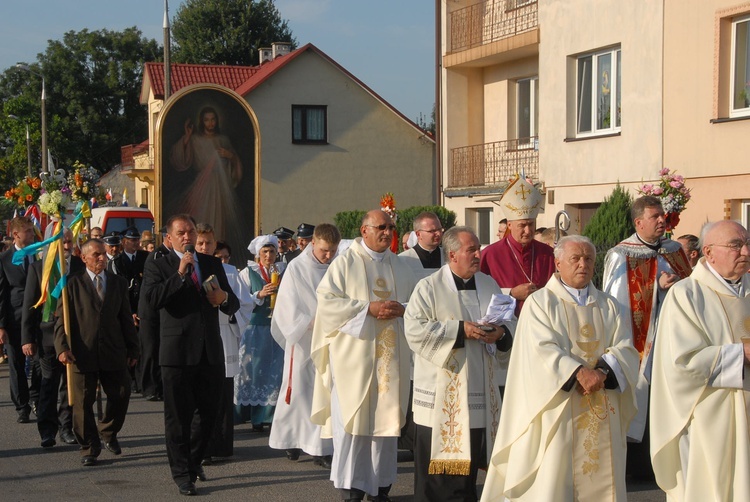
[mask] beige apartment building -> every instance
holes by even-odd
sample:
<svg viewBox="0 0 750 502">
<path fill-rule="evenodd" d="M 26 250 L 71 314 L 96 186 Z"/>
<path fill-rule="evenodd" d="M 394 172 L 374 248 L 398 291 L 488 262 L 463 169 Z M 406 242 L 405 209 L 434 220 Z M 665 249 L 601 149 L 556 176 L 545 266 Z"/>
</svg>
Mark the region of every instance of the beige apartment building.
<svg viewBox="0 0 750 502">
<path fill-rule="evenodd" d="M 546 206 L 536 225 L 553 227 L 557 213 L 564 209 L 571 217 L 571 232 L 580 232 L 604 198 L 620 183 L 635 195 L 637 185 L 658 180 L 658 171 L 665 166 L 685 176 L 693 196 L 675 233 L 698 233 L 704 221 L 731 218 L 750 226 L 750 3 L 727 0 L 484 0 L 441 0 L 439 9 L 441 54 L 439 111 L 440 115 L 439 148 L 444 205 L 457 213 L 459 222 L 475 227 L 483 243 L 494 242 L 496 223 L 505 216 L 497 203 L 509 179 L 517 173 L 530 177 L 545 193 Z"/>
</svg>

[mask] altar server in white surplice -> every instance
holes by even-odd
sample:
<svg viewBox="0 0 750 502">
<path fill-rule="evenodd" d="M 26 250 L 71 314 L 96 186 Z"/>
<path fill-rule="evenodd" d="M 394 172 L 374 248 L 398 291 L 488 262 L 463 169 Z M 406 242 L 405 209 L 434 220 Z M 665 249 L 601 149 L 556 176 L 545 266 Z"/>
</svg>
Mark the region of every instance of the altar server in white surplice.
<svg viewBox="0 0 750 502">
<path fill-rule="evenodd" d="M 314 464 L 330 469 L 333 444 L 331 438 L 321 438 L 321 427 L 310 420 L 315 376 L 315 369 L 310 356 L 313 326 L 317 307 L 316 290 L 337 250 L 341 238 L 338 229 L 333 225 L 324 223 L 315 227 L 311 234 L 312 242 L 288 265 L 278 293 L 271 328 L 274 339 L 285 349 L 284 368 L 280 397 L 277 403 L 269 440 L 269 447 L 286 450 L 288 460 L 296 461 L 302 451 L 313 456 Z"/>
<path fill-rule="evenodd" d="M 407 341 L 415 354 L 413 411 L 416 428 L 414 453 L 415 457 L 415 500 L 428 502 L 477 500 L 476 482 L 478 469 L 487 467 L 488 455 L 494 440 L 500 415 L 500 364 L 507 364 L 507 354 L 512 344 L 511 329 L 515 327 L 514 300 L 503 293 L 493 278 L 480 272 L 480 242 L 470 227 L 453 227 L 446 232 L 442 243 L 447 265 L 419 282 L 409 301 L 404 317 Z M 494 303 L 505 304 L 504 315 L 485 316 Z"/>
<path fill-rule="evenodd" d="M 570 236 L 561 239 L 554 250 L 557 271 L 545 286 L 528 298 L 521 313 L 510 361 L 503 410 L 481 501 L 511 500 L 516 501 L 626 501 L 625 480 L 626 436 L 629 422 L 636 413 L 634 387 L 638 374 L 638 356 L 614 298 L 597 290 L 590 282 L 594 272 L 595 248 L 586 237 Z"/>
<path fill-rule="evenodd" d="M 410 352 L 403 333 L 403 311 L 415 284 L 412 270 L 389 250 L 395 225 L 389 215 L 380 210 L 372 210 L 364 216 L 360 230 L 362 237 L 355 240 L 349 249 L 332 263 L 317 290 L 318 306 L 313 332 L 312 357 L 316 370 L 312 420 L 320 426 L 330 422 L 334 445 L 331 478 L 344 500 L 362 500 L 367 492 L 373 500 L 384 501 L 397 475 L 397 440 L 404 423 L 408 397 Z"/>
<path fill-rule="evenodd" d="M 732 221 L 722 221 L 704 226 L 701 239 L 703 255 L 690 276 L 672 287 L 663 305 L 654 352 L 651 397 L 651 453 L 656 480 L 670 501 L 750 501 L 750 322 L 750 235 L 744 227 Z"/>
</svg>

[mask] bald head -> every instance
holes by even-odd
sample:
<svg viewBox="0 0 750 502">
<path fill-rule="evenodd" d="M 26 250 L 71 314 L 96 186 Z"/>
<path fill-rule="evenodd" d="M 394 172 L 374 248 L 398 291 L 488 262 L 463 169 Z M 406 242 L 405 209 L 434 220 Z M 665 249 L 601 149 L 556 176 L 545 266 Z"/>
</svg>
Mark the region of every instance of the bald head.
<svg viewBox="0 0 750 502">
<path fill-rule="evenodd" d="M 745 228 L 737 222 L 726 220 L 707 224 L 701 234 L 701 247 L 706 260 L 716 272 L 724 278 L 730 280 L 737 280 L 750 270 L 750 249 L 747 244 L 750 236 Z"/>
<path fill-rule="evenodd" d="M 395 226 L 390 216 L 379 208 L 368 212 L 363 219 L 360 229 L 363 241 L 368 248 L 376 252 L 384 252 L 390 247 Z"/>
</svg>

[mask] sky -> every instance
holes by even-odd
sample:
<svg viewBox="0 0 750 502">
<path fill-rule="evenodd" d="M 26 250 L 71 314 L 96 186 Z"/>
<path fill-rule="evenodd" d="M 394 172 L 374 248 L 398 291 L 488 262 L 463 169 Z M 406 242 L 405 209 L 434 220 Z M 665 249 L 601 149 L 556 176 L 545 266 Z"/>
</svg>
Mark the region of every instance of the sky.
<svg viewBox="0 0 750 502">
<path fill-rule="evenodd" d="M 276 0 L 276 5 L 283 19 L 287 20 L 299 47 L 310 42 L 336 61 L 406 116 L 416 121 L 421 113 L 428 122 L 434 102 L 434 0 Z M 66 31 L 92 30 L 118 30 L 136 25 L 146 37 L 162 41 L 163 0 L 25 0 L 20 2 L 4 1 L 0 18 L 0 72 L 20 62 L 36 62 L 37 54 L 45 51 L 48 40 L 60 40 Z M 183 1 L 172 0 L 168 3 L 171 18 Z"/>
</svg>

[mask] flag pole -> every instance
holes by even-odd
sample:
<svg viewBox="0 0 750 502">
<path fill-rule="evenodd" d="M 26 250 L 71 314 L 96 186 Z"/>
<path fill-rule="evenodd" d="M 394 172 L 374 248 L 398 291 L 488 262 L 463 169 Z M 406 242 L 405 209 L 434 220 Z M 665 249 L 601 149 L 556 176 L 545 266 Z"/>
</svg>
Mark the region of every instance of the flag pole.
<svg viewBox="0 0 750 502">
<path fill-rule="evenodd" d="M 72 350 L 69 310 L 69 302 L 67 294 L 67 285 L 66 282 L 61 292 L 62 302 L 62 312 L 65 335 L 68 347 Z M 61 281 L 66 276 L 66 263 L 64 247 L 64 215 L 62 211 L 59 214 L 59 224 L 63 231 L 63 237 L 58 246 L 58 254 Z M 73 407 L 74 395 L 74 390 L 72 384 L 72 375 L 73 369 L 72 364 L 66 364 L 67 385 L 68 395 L 68 404 Z"/>
</svg>

